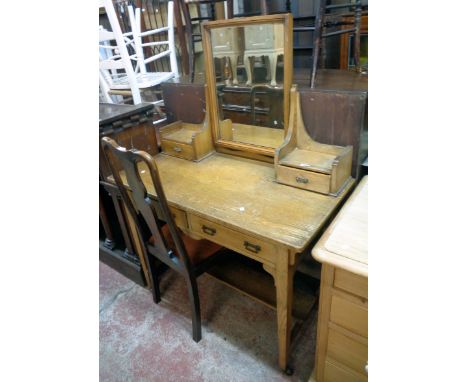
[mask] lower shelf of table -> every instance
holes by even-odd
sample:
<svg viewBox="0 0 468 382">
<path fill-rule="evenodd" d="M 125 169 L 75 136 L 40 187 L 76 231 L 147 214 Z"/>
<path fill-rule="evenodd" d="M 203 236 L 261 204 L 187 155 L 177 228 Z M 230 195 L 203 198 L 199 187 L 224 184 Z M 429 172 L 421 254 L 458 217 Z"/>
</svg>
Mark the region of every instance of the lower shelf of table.
<svg viewBox="0 0 468 382">
<path fill-rule="evenodd" d="M 276 291 L 273 277 L 265 271 L 260 263 L 235 253 L 229 253 L 223 261 L 211 268 L 208 272 L 209 275 L 229 286 L 275 310 L 276 308 Z M 302 273 L 296 272 L 294 280 L 294 297 L 292 314 L 295 319 L 303 321 L 309 316 L 317 300 L 319 285 L 319 281 L 308 276 Z"/>
</svg>

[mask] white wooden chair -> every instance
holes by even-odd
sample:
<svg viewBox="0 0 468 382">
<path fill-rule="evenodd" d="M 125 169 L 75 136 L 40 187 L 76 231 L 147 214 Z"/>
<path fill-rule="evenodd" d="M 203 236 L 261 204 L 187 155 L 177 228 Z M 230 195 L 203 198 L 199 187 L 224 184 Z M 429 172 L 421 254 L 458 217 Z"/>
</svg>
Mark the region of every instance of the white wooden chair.
<svg viewBox="0 0 468 382">
<path fill-rule="evenodd" d="M 99 73 L 99 82 L 101 91 L 106 102 L 113 103 L 110 94 L 116 94 L 125 95 L 130 91 L 135 104 L 141 103 L 141 99 L 140 92 L 136 76 L 127 50 L 124 42 L 118 43 L 114 45 L 110 42 L 119 40 L 119 36 L 102 28 L 99 31 L 100 52 Z"/>
<path fill-rule="evenodd" d="M 179 78 L 174 37 L 174 5 L 172 0 L 167 3 L 167 26 L 147 31 L 142 31 L 141 26 L 141 9 L 136 7 L 135 11 L 131 5 L 128 6 L 128 11 L 132 34 L 134 38 L 137 61 L 137 66 L 136 71 L 141 73 L 141 76 L 149 81 L 154 80 L 162 82 L 174 77 Z M 166 72 L 148 72 L 146 65 L 165 56 L 169 56 L 170 64 L 170 71 Z M 145 57 L 145 48 L 149 48 L 155 46 L 162 46 L 167 44 L 167 49 L 152 56 Z M 167 33 L 167 40 L 155 39 L 154 37 L 151 42 L 144 43 L 142 38 L 154 35 Z M 151 52 L 151 49 L 146 50 Z"/>
<path fill-rule="evenodd" d="M 141 32 L 141 11 L 138 7 L 134 13 L 133 6 L 128 6 L 128 14 L 132 30 L 126 33 L 122 33 L 113 4 L 111 0 L 100 0 L 100 5 L 105 8 L 112 29 L 112 33 L 100 28 L 99 43 L 100 51 L 111 50 L 112 54 L 108 55 L 100 54 L 100 84 L 101 90 L 107 102 L 113 101 L 108 94 L 131 94 L 136 105 L 142 102 L 140 90 L 150 88 L 170 79 L 179 76 L 178 71 L 175 52 L 173 20 L 173 1 L 168 2 L 168 27 Z M 169 55 L 171 71 L 165 72 L 153 72 L 147 71 L 146 64 L 159 59 Z M 169 49 L 149 57 L 144 56 L 144 48 L 155 45 L 167 45 Z M 150 35 L 165 32 L 169 35 L 167 40 L 144 43 L 142 38 Z M 128 50 L 129 45 L 133 48 L 135 54 L 130 54 Z M 110 41 L 115 41 L 117 45 L 112 45 Z M 156 101 L 156 106 L 163 101 Z"/>
</svg>

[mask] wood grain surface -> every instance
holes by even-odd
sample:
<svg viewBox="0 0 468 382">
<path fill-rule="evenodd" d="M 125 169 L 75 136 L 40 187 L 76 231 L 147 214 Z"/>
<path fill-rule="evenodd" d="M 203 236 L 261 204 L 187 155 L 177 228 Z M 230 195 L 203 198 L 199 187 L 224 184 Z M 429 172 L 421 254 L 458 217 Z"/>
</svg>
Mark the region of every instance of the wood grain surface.
<svg viewBox="0 0 468 382">
<path fill-rule="evenodd" d="M 247 234 L 253 233 L 264 240 L 283 245 L 295 252 L 300 252 L 305 248 L 340 202 L 342 197 L 347 194 L 353 182 L 348 183 L 345 191 L 337 197 L 324 195 L 276 183 L 274 165 L 216 153 L 200 162 L 196 163 L 160 154 L 154 157 L 158 168 L 169 204 Z M 148 177 L 148 171 L 141 174 L 143 181 Z M 124 173 L 122 179 L 125 183 Z"/>
</svg>

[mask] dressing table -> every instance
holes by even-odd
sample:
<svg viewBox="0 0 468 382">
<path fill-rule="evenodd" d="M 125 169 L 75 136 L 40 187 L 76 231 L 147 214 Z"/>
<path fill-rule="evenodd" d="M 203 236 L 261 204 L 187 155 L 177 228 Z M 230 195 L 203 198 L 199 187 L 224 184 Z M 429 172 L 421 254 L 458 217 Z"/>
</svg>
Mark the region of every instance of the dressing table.
<svg viewBox="0 0 468 382">
<path fill-rule="evenodd" d="M 203 124 L 204 128 L 209 124 L 213 148 L 208 155 L 199 158 L 185 157 L 168 150 L 154 156 L 170 209 L 179 228 L 186 234 L 196 239 L 207 239 L 217 243 L 261 264 L 274 280 L 278 343 L 278 362 L 281 369 L 291 373 L 288 361 L 291 338 L 294 275 L 300 259 L 334 214 L 352 188 L 354 182 L 349 173 L 336 195 L 320 193 L 278 182 L 275 157 L 286 136 L 289 129 L 296 129 L 296 118 L 290 118 L 290 102 L 292 71 L 292 32 L 290 15 L 271 15 L 260 17 L 215 21 L 203 24 L 203 40 L 207 80 L 207 112 Z M 284 76 L 274 88 L 283 89 L 283 129 L 244 124 L 222 118 L 217 92 L 219 88 L 214 69 L 214 59 L 211 39 L 213 30 L 236 27 L 243 28 L 252 25 L 273 25 L 272 30 L 280 30 L 283 35 L 274 41 L 283 41 Z M 138 171 L 144 183 L 151 184 L 147 170 L 142 164 Z M 160 129 L 162 138 L 170 130 L 170 125 Z M 155 191 L 150 186 L 148 198 L 157 198 Z M 250 85 L 271 86 L 268 79 L 267 83 Z M 179 123 L 180 131 L 184 130 L 184 123 Z M 124 173 L 121 180 L 126 184 Z M 299 112 L 295 108 L 294 115 Z"/>
</svg>

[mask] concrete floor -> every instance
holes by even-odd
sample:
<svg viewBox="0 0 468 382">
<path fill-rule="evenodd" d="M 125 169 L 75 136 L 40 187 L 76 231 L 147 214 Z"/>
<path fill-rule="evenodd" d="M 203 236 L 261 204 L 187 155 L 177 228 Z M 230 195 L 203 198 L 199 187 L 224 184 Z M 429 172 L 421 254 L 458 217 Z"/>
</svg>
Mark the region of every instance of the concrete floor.
<svg viewBox="0 0 468 382">
<path fill-rule="evenodd" d="M 169 271 L 164 274 L 161 281 L 162 302 L 157 305 L 152 302 L 151 292 L 139 286 L 104 264 L 100 263 L 100 382 L 207 381 L 240 381 L 245 382 L 256 381 L 308 381 L 313 369 L 317 312 L 313 313 L 304 326 L 300 336 L 293 346 L 290 362 L 295 371 L 292 376 L 285 375 L 277 366 L 276 312 L 205 275 L 198 278 L 201 304 L 202 330 L 202 339 L 198 344 L 192 340 L 190 311 L 184 282 L 180 276 Z"/>
</svg>

